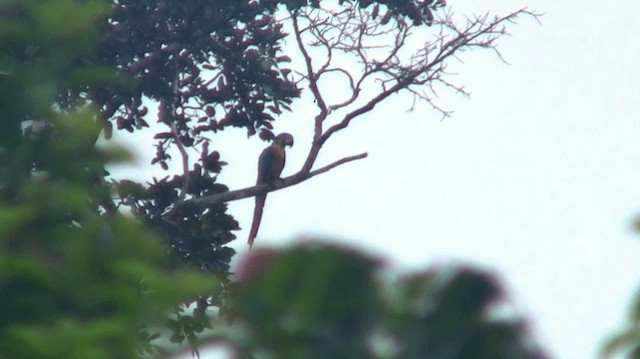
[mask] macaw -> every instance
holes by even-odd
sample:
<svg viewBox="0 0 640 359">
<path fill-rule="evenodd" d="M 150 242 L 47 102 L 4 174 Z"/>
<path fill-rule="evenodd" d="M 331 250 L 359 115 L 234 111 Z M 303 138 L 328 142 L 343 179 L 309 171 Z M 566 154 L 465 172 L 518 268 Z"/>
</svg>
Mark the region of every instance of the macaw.
<svg viewBox="0 0 640 359">
<path fill-rule="evenodd" d="M 285 146 L 293 147 L 293 136 L 288 133 L 281 133 L 274 139 L 272 144 L 263 150 L 259 157 L 258 166 L 258 172 L 257 185 L 269 183 L 279 179 L 285 164 L 286 155 L 285 154 Z M 255 196 L 255 204 L 253 220 L 248 240 L 250 249 L 258 232 L 263 211 L 264 204 L 266 199 L 266 193 Z"/>
</svg>

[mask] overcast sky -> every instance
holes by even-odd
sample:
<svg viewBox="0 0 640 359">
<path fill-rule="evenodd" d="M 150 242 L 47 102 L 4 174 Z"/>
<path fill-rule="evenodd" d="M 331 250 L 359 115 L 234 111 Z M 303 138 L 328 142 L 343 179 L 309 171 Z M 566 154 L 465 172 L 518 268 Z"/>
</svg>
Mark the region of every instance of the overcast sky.
<svg viewBox="0 0 640 359">
<path fill-rule="evenodd" d="M 519 313 L 530 319 L 536 338 L 557 358 L 595 358 L 604 338 L 622 326 L 633 294 L 640 283 L 640 237 L 631 230 L 631 221 L 640 211 L 640 33 L 638 1 L 493 1 L 448 1 L 450 7 L 459 14 L 506 13 L 527 6 L 545 14 L 539 21 L 524 19 L 509 28 L 512 36 L 498 42 L 507 66 L 489 52 L 465 53 L 454 67 L 459 74 L 453 79 L 473 94 L 470 99 L 440 91 L 442 105 L 456 113 L 444 120 L 426 104 L 409 113 L 410 97 L 400 95 L 354 123 L 328 143 L 316 167 L 343 157 L 367 151 L 370 157 L 340 167 L 297 186 L 269 194 L 256 245 L 288 245 L 304 237 L 327 238 L 385 256 L 397 270 L 415 270 L 450 262 L 472 263 L 498 272 Z M 265 144 L 241 131 L 227 131 L 214 143 L 222 148 L 223 160 L 230 162 L 219 179 L 233 189 L 254 184 L 258 155 Z M 316 109 L 308 96 L 278 122 L 276 131 L 293 132 L 297 144 L 290 150 L 283 176 L 298 171 L 306 155 Z M 246 240 L 253 210 L 253 199 L 230 203 L 230 211 L 243 226 L 233 247 L 246 253 Z M 147 162 L 154 150 L 142 148 L 139 163 Z"/>
</svg>

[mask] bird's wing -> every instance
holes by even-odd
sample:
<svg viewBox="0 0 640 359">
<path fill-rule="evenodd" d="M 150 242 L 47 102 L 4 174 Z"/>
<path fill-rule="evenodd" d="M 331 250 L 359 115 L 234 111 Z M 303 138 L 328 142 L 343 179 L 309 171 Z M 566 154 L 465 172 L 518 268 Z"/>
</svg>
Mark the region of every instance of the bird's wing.
<svg viewBox="0 0 640 359">
<path fill-rule="evenodd" d="M 285 163 L 285 152 L 283 147 L 274 144 L 266 148 L 261 154 L 259 158 L 258 169 L 258 175 L 257 184 L 262 184 L 274 181 L 280 177 Z"/>
</svg>

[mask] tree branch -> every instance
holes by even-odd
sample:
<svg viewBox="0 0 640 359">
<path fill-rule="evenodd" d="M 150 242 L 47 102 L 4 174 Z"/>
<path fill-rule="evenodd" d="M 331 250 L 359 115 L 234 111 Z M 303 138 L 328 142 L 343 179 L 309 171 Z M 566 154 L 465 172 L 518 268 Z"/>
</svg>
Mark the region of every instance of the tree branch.
<svg viewBox="0 0 640 359">
<path fill-rule="evenodd" d="M 463 29 L 458 29 L 451 18 L 451 14 L 446 14 L 434 24 L 440 24 L 440 31 L 434 40 L 428 41 L 410 57 L 400 57 L 400 50 L 405 48 L 412 29 L 417 28 L 406 23 L 401 17 L 388 24 L 371 23 L 369 15 L 362 9 L 354 7 L 346 10 L 325 12 L 332 16 L 314 15 L 312 10 L 298 9 L 289 13 L 298 50 L 304 61 L 304 69 L 299 72 L 303 80 L 308 81 L 308 86 L 320 111 L 315 117 L 313 142 L 303 166 L 296 174 L 270 183 L 198 198 L 187 199 L 169 212 L 184 204 L 216 204 L 250 197 L 285 188 L 300 183 L 345 163 L 367 157 L 366 153 L 344 158 L 317 170 L 311 170 L 324 143 L 337 132 L 347 127 L 353 119 L 372 110 L 380 103 L 393 94 L 405 90 L 414 96 L 414 100 L 425 100 L 446 116 L 447 112 L 433 103 L 431 95 L 435 95 L 434 84 L 438 83 L 467 95 L 464 89 L 445 80 L 446 61 L 465 49 L 477 47 L 496 50 L 494 42 L 499 36 L 507 34 L 501 24 L 513 21 L 517 16 L 525 14 L 538 17 L 524 8 L 506 16 L 489 19 L 487 15 L 469 19 Z M 330 72 L 338 72 L 347 76 L 352 95 L 343 102 L 327 106 L 318 83 L 321 76 Z M 345 67 L 332 67 L 333 49 L 355 57 L 355 63 L 362 65 L 362 71 L 356 79 Z M 378 83 L 381 88 L 378 93 L 363 104 L 349 108 L 357 99 L 366 80 Z M 327 58 L 318 69 L 314 69 L 312 58 L 305 46 L 324 47 Z M 325 130 L 322 125 L 331 112 L 340 108 L 351 110 L 342 119 Z M 366 50 L 381 51 L 386 47 L 368 43 L 386 36 L 393 36 L 392 43 L 382 56 L 370 57 Z M 308 33 L 316 39 L 306 45 L 302 37 L 303 33 Z M 300 19 L 310 23 L 304 27 L 300 27 Z"/>
<path fill-rule="evenodd" d="M 179 198 L 182 202 L 186 196 L 189 185 L 189 157 L 179 135 L 176 124 L 176 119 L 177 115 L 176 104 L 178 100 L 179 79 L 178 60 L 175 56 L 173 59 L 175 73 L 171 89 L 173 97 L 171 105 L 171 112 L 170 127 L 173 138 L 181 155 L 183 174 L 183 181 Z"/>
<path fill-rule="evenodd" d="M 320 145 L 324 144 L 329 138 L 331 136 L 336 132 L 347 127 L 351 121 L 358 116 L 370 111 L 379 103 L 394 93 L 406 87 L 409 79 L 409 78 L 402 81 L 398 81 L 395 85 L 376 96 L 364 105 L 347 114 L 340 123 L 332 126 L 323 134 L 319 142 Z"/>
<path fill-rule="evenodd" d="M 220 203 L 251 197 L 261 194 L 275 191 L 295 185 L 305 181 L 315 176 L 322 174 L 348 162 L 366 158 L 368 156 L 367 152 L 356 155 L 343 158 L 316 170 L 305 173 L 301 171 L 293 175 L 281 179 L 268 184 L 263 184 L 227 192 L 196 198 L 189 199 L 176 206 L 181 206 L 187 204 L 206 204 L 210 205 Z"/>
<path fill-rule="evenodd" d="M 189 157 L 183 144 L 180 138 L 175 124 L 175 120 L 172 120 L 170 127 L 173 136 L 178 149 L 181 156 L 182 161 L 183 181 L 179 197 L 182 202 L 186 196 L 187 191 L 189 186 Z"/>
<path fill-rule="evenodd" d="M 317 76 L 313 70 L 312 61 L 301 38 L 301 31 L 298 24 L 298 11 L 291 13 L 292 22 L 298 47 L 304 59 L 307 73 L 305 77 L 309 80 L 309 87 L 312 92 L 318 106 L 320 110 L 320 114 L 317 115 L 315 119 L 314 136 L 314 140 L 320 137 L 322 130 L 322 123 L 326 117 L 327 113 L 327 108 L 323 97 L 317 85 Z"/>
<path fill-rule="evenodd" d="M 376 78 L 382 84 L 382 91 L 363 105 L 346 114 L 341 121 L 330 127 L 324 132 L 316 145 L 321 146 L 335 133 L 347 127 L 353 119 L 372 110 L 378 104 L 394 93 L 406 90 L 419 99 L 425 100 L 446 117 L 449 113 L 436 105 L 425 91 L 424 86 L 428 86 L 426 89 L 435 94 L 432 84 L 435 82 L 454 89 L 458 92 L 468 95 L 461 86 L 457 86 L 444 79 L 441 75 L 445 74 L 445 61 L 454 57 L 466 48 L 480 47 L 494 50 L 502 60 L 502 57 L 496 48 L 494 42 L 499 36 L 507 34 L 505 28 L 499 26 L 506 22 L 512 22 L 520 15 L 529 15 L 534 17 L 538 16 L 524 8 L 502 17 L 496 17 L 489 21 L 487 15 L 470 19 L 461 31 L 454 24 L 449 15 L 439 22 L 441 26 L 441 30 L 435 42 L 426 42 L 423 48 L 410 57 L 408 64 L 403 64 L 397 54 L 404 45 L 409 35 L 410 26 L 406 25 L 402 19 L 397 20 L 395 43 L 383 61 L 368 61 L 363 51 L 365 33 L 370 36 L 379 36 L 378 32 L 367 33 L 368 29 L 365 24 L 361 24 L 358 32 L 353 38 L 353 43 L 342 43 L 342 49 L 346 52 L 352 52 L 365 64 L 365 69 L 354 89 L 359 89 L 364 79 L 373 74 L 380 73 L 386 78 Z M 448 36 L 443 32 L 443 28 L 451 30 L 455 33 L 452 39 L 446 41 Z M 346 106 L 354 102 L 349 100 L 338 106 Z M 438 47 L 435 57 L 428 56 Z M 417 91 L 414 87 L 423 87 L 422 91 Z M 392 85 L 387 88 L 387 83 Z"/>
</svg>

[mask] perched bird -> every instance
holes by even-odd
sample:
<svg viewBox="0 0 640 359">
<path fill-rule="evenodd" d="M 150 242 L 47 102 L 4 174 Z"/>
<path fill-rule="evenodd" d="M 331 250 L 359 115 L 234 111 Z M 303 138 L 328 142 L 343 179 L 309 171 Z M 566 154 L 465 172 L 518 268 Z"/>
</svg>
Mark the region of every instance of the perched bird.
<svg viewBox="0 0 640 359">
<path fill-rule="evenodd" d="M 293 147 L 293 136 L 288 133 L 281 133 L 274 139 L 272 144 L 263 150 L 259 158 L 258 167 L 258 172 L 257 185 L 269 183 L 279 179 L 285 164 L 285 146 Z M 253 219 L 248 241 L 250 248 L 254 241 L 258 231 L 263 211 L 264 204 L 266 199 L 266 193 L 255 196 L 255 206 Z"/>
</svg>

